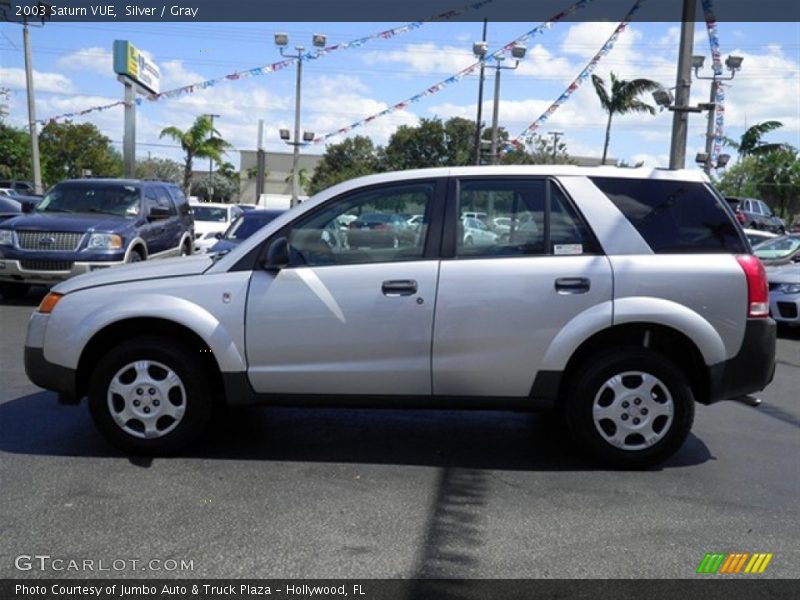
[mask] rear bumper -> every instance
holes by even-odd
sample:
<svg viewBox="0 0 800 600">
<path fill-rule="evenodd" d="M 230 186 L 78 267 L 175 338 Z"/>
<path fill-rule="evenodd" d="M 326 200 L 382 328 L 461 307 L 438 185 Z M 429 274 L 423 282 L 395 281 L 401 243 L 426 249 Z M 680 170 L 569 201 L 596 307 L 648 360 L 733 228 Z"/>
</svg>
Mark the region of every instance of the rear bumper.
<svg viewBox="0 0 800 600">
<path fill-rule="evenodd" d="M 68 269 L 58 270 L 24 269 L 19 260 L 0 258 L 0 281 L 32 284 L 51 285 L 78 275 L 100 269 L 125 264 L 124 260 L 118 261 L 73 261 Z"/>
<path fill-rule="evenodd" d="M 78 400 L 76 371 L 48 361 L 44 356 L 43 348 L 26 346 L 24 350 L 24 367 L 27 376 L 34 384 L 45 389 L 57 392 L 59 396 L 59 401 L 66 404 L 78 404 Z"/>
<path fill-rule="evenodd" d="M 747 322 L 744 338 L 738 354 L 729 360 L 711 367 L 709 371 L 709 395 L 705 404 L 709 404 L 722 400 L 734 398 L 763 390 L 773 379 L 775 367 L 776 337 L 776 323 L 771 319 L 751 319 Z"/>
</svg>

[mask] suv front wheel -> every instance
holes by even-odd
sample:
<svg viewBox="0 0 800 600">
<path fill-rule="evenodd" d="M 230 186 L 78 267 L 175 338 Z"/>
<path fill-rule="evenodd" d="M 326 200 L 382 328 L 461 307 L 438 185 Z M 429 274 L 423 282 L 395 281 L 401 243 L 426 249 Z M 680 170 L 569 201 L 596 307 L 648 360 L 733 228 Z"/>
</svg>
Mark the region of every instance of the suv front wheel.
<svg viewBox="0 0 800 600">
<path fill-rule="evenodd" d="M 644 348 L 614 350 L 583 365 L 565 400 L 567 420 L 574 436 L 597 459 L 612 466 L 624 468 L 640 468 L 658 464 L 673 455 L 686 440 L 692 425 L 694 414 L 694 396 L 683 372 L 664 356 Z"/>
<path fill-rule="evenodd" d="M 212 414 L 211 386 L 200 363 L 183 347 L 167 339 L 151 337 L 141 337 L 124 342 L 107 352 L 94 368 L 89 384 L 89 408 L 96 425 L 105 438 L 123 451 L 138 454 L 167 454 L 177 451 L 192 442 L 206 429 Z"/>
</svg>

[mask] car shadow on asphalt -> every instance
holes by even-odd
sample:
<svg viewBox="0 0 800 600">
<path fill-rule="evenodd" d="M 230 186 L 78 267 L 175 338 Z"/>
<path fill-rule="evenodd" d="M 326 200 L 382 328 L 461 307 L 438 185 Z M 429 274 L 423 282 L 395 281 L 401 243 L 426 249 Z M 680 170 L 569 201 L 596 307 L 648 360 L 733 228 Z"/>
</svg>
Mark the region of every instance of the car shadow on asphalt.
<svg viewBox="0 0 800 600">
<path fill-rule="evenodd" d="M 391 464 L 431 466 L 446 468 L 563 471 L 589 471 L 601 468 L 585 458 L 574 446 L 566 429 L 554 415 L 492 411 L 306 409 L 300 408 L 249 407 L 227 411 L 215 421 L 211 434 L 179 456 L 202 459 Z M 0 451 L 16 454 L 59 456 L 120 457 L 98 434 L 84 405 L 79 407 L 59 406 L 53 393 L 41 392 L 0 403 Z M 708 447 L 697 436 L 691 435 L 678 453 L 658 469 L 697 465 L 713 459 Z M 160 459 L 132 458 L 131 463 L 145 468 Z"/>
</svg>

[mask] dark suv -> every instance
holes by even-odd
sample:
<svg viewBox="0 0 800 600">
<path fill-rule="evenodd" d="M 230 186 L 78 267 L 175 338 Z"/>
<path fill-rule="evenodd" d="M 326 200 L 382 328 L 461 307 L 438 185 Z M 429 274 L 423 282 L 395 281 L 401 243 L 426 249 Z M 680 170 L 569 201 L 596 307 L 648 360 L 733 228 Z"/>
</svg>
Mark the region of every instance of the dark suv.
<svg viewBox="0 0 800 600">
<path fill-rule="evenodd" d="M 749 198 L 730 197 L 725 198 L 734 210 L 739 221 L 743 227 L 753 229 L 763 230 L 781 234 L 785 233 L 785 223 L 773 213 L 767 204 L 761 200 Z"/>
<path fill-rule="evenodd" d="M 77 275 L 101 268 L 153 258 L 191 254 L 194 224 L 191 210 L 182 191 L 175 184 L 153 181 L 107 179 L 90 180 L 82 179 L 61 182 L 52 188 L 32 213 L 3 221 L 0 225 L 0 294 L 7 298 L 24 296 L 31 284 L 50 285 Z"/>
</svg>

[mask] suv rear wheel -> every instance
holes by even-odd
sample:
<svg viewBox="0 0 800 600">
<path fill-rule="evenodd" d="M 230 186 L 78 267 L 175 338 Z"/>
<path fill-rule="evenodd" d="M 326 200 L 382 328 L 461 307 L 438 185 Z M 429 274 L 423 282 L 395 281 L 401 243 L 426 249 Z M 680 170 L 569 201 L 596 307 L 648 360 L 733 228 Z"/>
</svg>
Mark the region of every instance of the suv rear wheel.
<svg viewBox="0 0 800 600">
<path fill-rule="evenodd" d="M 186 349 L 167 339 L 152 337 L 143 337 L 126 341 L 107 352 L 94 369 L 89 384 L 89 408 L 94 421 L 105 438 L 123 451 L 138 454 L 167 454 L 183 448 L 197 438 L 207 428 L 212 412 L 211 386 L 202 366 Z"/>
<path fill-rule="evenodd" d="M 584 365 L 565 399 L 567 420 L 574 436 L 594 457 L 607 464 L 623 468 L 640 468 L 658 464 L 673 455 L 683 444 L 691 428 L 694 415 L 694 396 L 685 375 L 669 360 L 656 352 L 642 348 L 617 349 Z"/>
</svg>

